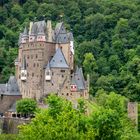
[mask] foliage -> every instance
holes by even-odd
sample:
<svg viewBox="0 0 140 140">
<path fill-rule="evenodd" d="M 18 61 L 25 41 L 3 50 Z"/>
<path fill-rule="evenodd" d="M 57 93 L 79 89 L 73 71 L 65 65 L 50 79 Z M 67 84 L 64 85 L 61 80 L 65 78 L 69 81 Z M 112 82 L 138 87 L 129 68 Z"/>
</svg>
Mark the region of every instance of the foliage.
<svg viewBox="0 0 140 140">
<path fill-rule="evenodd" d="M 37 108 L 37 104 L 35 100 L 26 98 L 24 99 L 22 99 L 16 102 L 16 109 L 18 113 L 24 114 L 27 115 L 25 114 L 29 115 L 30 114 L 34 114 Z"/>
<path fill-rule="evenodd" d="M 49 139 L 53 140 L 57 139 L 61 139 L 65 140 L 70 139 L 70 140 L 75 139 L 75 140 L 89 138 L 89 139 L 94 138 L 94 134 L 91 125 L 86 117 L 81 113 L 74 109 L 71 103 L 65 100 L 58 97 L 51 95 L 47 100 L 49 108 L 48 109 L 42 110 L 38 113 L 37 112 L 36 116 L 29 125 L 25 125 L 21 126 L 21 130 L 19 135 L 19 139 L 25 140 L 29 140 L 30 139 L 35 140 L 39 139 L 40 140 Z M 56 111 L 55 109 L 56 107 Z"/>
<path fill-rule="evenodd" d="M 109 95 L 103 93 L 106 98 L 101 99 L 100 100 L 101 96 L 96 97 L 96 103 L 91 103 L 82 99 L 79 100 L 79 103 L 78 108 L 73 108 L 73 107 L 72 103 L 66 100 L 56 96 L 52 95 L 47 99 L 48 107 L 49 108 L 43 109 L 42 109 L 37 113 L 35 118 L 33 119 L 32 120 L 30 124 L 28 124 L 20 126 L 20 132 L 18 138 L 19 139 L 25 140 L 29 140 L 30 139 L 35 140 L 40 139 L 38 140 L 52 139 L 50 140 L 56 139 L 69 140 L 76 139 L 74 140 L 85 139 L 93 139 L 97 140 L 101 139 L 106 140 L 106 139 L 111 140 L 113 139 L 116 140 L 120 139 L 125 140 L 134 139 L 138 136 L 136 131 L 134 127 L 129 119 L 127 119 L 127 114 L 125 110 L 125 98 L 114 93 L 112 93 Z M 112 103 L 116 100 L 117 104 L 117 106 Z M 90 112 L 88 112 L 88 111 L 90 107 Z"/>
<path fill-rule="evenodd" d="M 0 140 L 15 140 L 17 137 L 17 135 L 13 134 L 0 134 Z"/>
</svg>

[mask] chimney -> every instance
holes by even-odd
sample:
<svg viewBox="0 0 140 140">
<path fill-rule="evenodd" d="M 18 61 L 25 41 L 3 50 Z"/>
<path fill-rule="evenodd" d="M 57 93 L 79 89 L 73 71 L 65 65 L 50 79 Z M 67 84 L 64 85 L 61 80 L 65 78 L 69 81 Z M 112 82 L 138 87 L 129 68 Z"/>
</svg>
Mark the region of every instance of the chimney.
<svg viewBox="0 0 140 140">
<path fill-rule="evenodd" d="M 29 35 L 31 35 L 31 31 L 33 24 L 33 22 L 30 22 L 29 33 Z"/>
<path fill-rule="evenodd" d="M 88 73 L 87 76 L 87 88 L 89 94 L 90 86 L 90 77 Z"/>
<path fill-rule="evenodd" d="M 48 38 L 48 42 L 52 42 L 52 27 L 51 20 L 48 20 L 47 23 L 47 32 Z"/>
</svg>

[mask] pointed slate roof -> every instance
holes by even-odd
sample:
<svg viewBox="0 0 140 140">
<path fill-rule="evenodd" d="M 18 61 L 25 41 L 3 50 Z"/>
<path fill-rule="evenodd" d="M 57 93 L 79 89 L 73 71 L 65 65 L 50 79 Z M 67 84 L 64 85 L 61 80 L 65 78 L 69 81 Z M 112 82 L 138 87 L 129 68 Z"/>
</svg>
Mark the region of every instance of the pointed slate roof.
<svg viewBox="0 0 140 140">
<path fill-rule="evenodd" d="M 0 84 L 0 94 L 7 95 L 21 95 L 19 91 L 19 87 L 16 79 L 15 76 L 10 76 L 9 80 L 7 84 Z"/>
<path fill-rule="evenodd" d="M 79 68 L 77 67 L 76 71 L 73 77 L 72 78 L 71 84 L 76 84 L 78 88 L 78 90 L 84 90 L 85 88 L 85 82 L 82 70 L 82 68 Z"/>
<path fill-rule="evenodd" d="M 28 36 L 28 32 L 26 26 L 24 29 L 23 36 Z"/>
<path fill-rule="evenodd" d="M 43 25 L 40 25 L 38 28 L 38 34 L 45 34 L 44 30 Z"/>
<path fill-rule="evenodd" d="M 21 43 L 22 34 L 21 32 L 19 36 L 18 45 L 22 44 Z"/>
<path fill-rule="evenodd" d="M 63 53 L 61 49 L 59 47 L 56 51 L 55 55 L 53 57 L 50 62 L 50 67 L 53 68 L 69 68 L 68 64 L 67 63 Z"/>
<path fill-rule="evenodd" d="M 75 76 L 73 74 L 71 81 L 72 86 L 73 85 L 77 85 L 75 78 Z"/>
<path fill-rule="evenodd" d="M 33 35 L 37 35 L 39 33 L 43 34 L 41 33 L 45 34 L 46 24 L 45 20 L 42 21 L 34 22 L 32 26 L 31 33 Z"/>
<path fill-rule="evenodd" d="M 34 23 L 32 26 L 31 31 L 31 35 L 35 35 L 37 30 L 37 25 Z"/>
<path fill-rule="evenodd" d="M 43 19 L 43 21 L 36 22 L 38 28 L 37 33 L 40 34 L 45 34 L 46 27 L 46 23 Z"/>
<path fill-rule="evenodd" d="M 61 23 L 57 23 L 55 29 L 55 35 L 57 36 L 58 35 L 62 25 L 63 25 L 63 22 L 59 22 Z"/>
<path fill-rule="evenodd" d="M 70 32 L 68 34 L 69 41 L 73 41 L 74 39 L 73 34 L 74 33 Z"/>
</svg>

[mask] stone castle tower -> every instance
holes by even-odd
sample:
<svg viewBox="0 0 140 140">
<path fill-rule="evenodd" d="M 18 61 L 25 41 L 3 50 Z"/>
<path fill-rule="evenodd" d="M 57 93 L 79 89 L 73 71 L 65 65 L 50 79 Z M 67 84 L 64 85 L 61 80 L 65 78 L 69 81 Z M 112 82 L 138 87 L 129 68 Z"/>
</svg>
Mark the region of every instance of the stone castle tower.
<svg viewBox="0 0 140 140">
<path fill-rule="evenodd" d="M 82 69 L 77 67 L 74 70 L 74 41 L 72 32 L 67 32 L 62 22 L 57 24 L 54 30 L 52 28 L 51 21 L 47 21 L 47 23 L 44 21 L 40 21 L 38 22 L 30 22 L 29 28 L 25 27 L 24 32 L 20 34 L 19 39 L 19 50 L 18 57 L 15 61 L 16 73 L 16 77 L 20 92 L 23 98 L 33 98 L 37 100 L 41 99 L 43 97 L 47 96 L 52 93 L 62 96 L 70 100 L 74 100 L 80 97 L 89 98 L 88 89 L 89 82 L 85 81 L 83 74 Z"/>
</svg>

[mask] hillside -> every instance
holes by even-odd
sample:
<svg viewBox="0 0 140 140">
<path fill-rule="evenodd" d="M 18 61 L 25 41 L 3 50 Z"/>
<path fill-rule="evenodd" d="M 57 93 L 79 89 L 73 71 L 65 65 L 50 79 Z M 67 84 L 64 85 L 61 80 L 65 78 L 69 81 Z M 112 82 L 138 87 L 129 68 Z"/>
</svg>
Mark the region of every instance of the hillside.
<svg viewBox="0 0 140 140">
<path fill-rule="evenodd" d="M 14 73 L 14 64 L 13 62 L 16 57 L 17 53 L 18 41 L 18 35 L 29 22 L 30 21 L 35 21 L 44 19 L 46 20 L 51 19 L 54 26 L 57 21 L 63 21 L 68 29 L 73 31 L 75 39 L 76 59 L 76 63 L 83 66 L 85 75 L 88 73 L 90 74 L 91 88 L 91 94 L 95 95 L 95 93 L 102 89 L 108 93 L 113 91 L 119 94 L 124 95 L 132 100 L 140 100 L 139 92 L 140 88 L 140 20 L 140 4 L 139 0 L 123 0 L 125 1 L 117 0 L 50 0 L 2 0 L 0 3 L 0 83 L 6 82 L 10 74 L 10 73 Z"/>
</svg>

